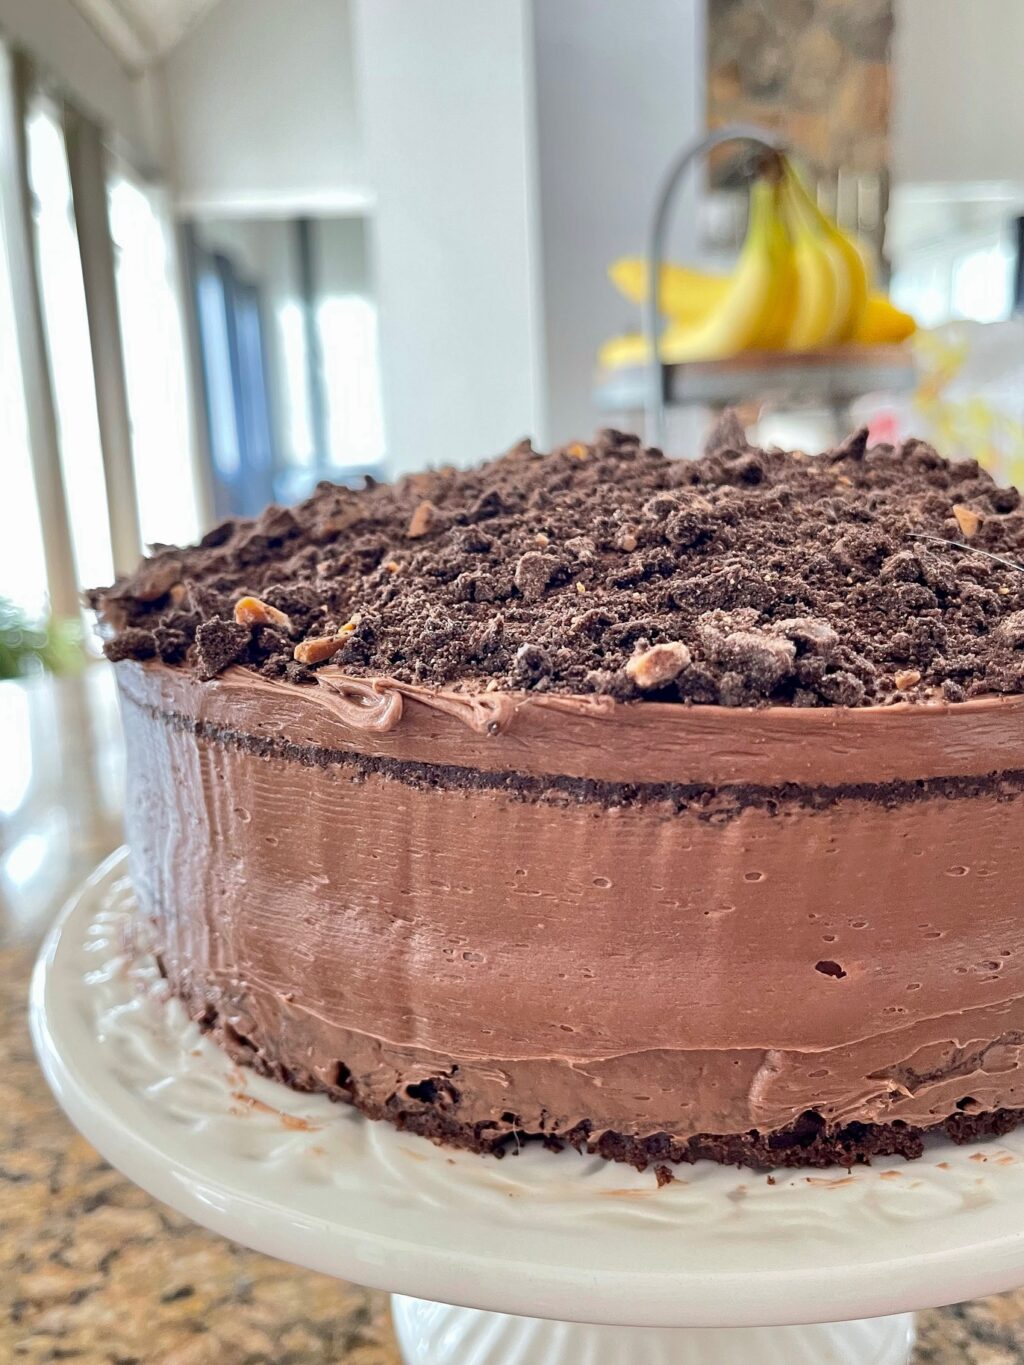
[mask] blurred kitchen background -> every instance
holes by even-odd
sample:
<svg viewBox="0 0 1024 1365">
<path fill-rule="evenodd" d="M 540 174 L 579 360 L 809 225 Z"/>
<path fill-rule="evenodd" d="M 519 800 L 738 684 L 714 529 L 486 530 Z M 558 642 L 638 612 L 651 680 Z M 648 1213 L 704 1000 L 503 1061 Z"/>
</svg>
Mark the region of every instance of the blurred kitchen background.
<svg viewBox="0 0 1024 1365">
<path fill-rule="evenodd" d="M 216 518 L 302 497 L 320 478 L 357 481 L 426 465 L 475 462 L 529 434 L 542 446 L 641 421 L 639 377 L 597 364 L 607 339 L 638 329 L 639 310 L 608 283 L 609 263 L 641 252 L 657 185 L 675 151 L 708 128 L 744 118 L 782 134 L 802 159 L 819 199 L 870 251 L 876 284 L 922 325 L 912 340 L 778 373 L 759 364 L 697 368 L 675 375 L 667 445 L 672 453 L 695 454 L 710 408 L 739 397 L 766 439 L 820 447 L 846 422 L 866 420 L 880 439 L 918 432 L 1016 479 L 1024 475 L 1024 81 L 1024 4 L 1002 0 L 433 0 L 0 0 L 0 492 L 0 881 L 14 931 L 49 913 L 60 890 L 118 839 L 119 767 L 109 674 L 97 661 L 78 592 L 130 567 L 145 543 L 190 541 Z M 687 182 L 673 217 L 671 259 L 727 269 L 745 231 L 746 193 L 728 156 L 718 156 Z"/>
</svg>

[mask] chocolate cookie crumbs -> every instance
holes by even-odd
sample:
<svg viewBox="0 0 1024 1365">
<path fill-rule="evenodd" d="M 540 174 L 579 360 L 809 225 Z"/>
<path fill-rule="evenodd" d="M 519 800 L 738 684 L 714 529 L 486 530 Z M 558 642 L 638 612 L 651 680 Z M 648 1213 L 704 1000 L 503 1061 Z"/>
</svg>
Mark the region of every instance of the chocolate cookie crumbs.
<svg viewBox="0 0 1024 1365">
<path fill-rule="evenodd" d="M 308 684 L 326 662 L 357 675 L 385 675 L 430 686 L 608 694 L 618 699 L 730 705 L 854 706 L 925 700 L 957 702 L 980 694 L 1024 691 L 1024 515 L 1016 489 L 1001 488 L 972 461 L 949 462 L 923 441 L 868 446 L 865 430 L 820 455 L 755 449 L 731 415 L 717 427 L 700 459 L 674 460 L 615 430 L 547 455 L 525 444 L 471 471 L 445 469 L 355 491 L 324 483 L 294 510 L 271 507 L 258 519 L 224 522 L 190 549 L 160 548 L 132 577 L 89 594 L 108 634 L 104 649 L 112 659 L 157 657 L 209 679 L 236 662 L 269 678 Z"/>
</svg>

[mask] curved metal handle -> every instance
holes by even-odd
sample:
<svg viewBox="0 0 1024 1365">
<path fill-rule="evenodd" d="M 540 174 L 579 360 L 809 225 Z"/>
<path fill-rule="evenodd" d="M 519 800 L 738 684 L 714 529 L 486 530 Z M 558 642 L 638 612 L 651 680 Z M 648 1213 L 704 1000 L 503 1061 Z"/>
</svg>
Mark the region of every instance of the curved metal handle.
<svg viewBox="0 0 1024 1365">
<path fill-rule="evenodd" d="M 662 446 L 665 438 L 665 401 L 663 373 L 659 352 L 660 311 L 658 303 L 661 270 L 663 265 L 669 213 L 674 195 L 683 176 L 693 162 L 718 146 L 731 141 L 749 142 L 767 152 L 781 152 L 786 145 L 771 132 L 753 125 L 735 124 L 719 129 L 682 149 L 671 164 L 660 187 L 650 225 L 646 257 L 648 267 L 647 286 L 642 315 L 642 328 L 647 348 L 647 377 L 645 415 L 646 439 L 653 445 Z"/>
</svg>

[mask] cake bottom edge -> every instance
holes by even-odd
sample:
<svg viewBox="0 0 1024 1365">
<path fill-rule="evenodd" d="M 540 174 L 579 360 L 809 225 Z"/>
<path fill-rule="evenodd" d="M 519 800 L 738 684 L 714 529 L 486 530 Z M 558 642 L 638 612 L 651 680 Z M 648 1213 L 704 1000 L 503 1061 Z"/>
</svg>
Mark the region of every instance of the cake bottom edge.
<svg viewBox="0 0 1024 1365">
<path fill-rule="evenodd" d="M 310 1072 L 287 1065 L 228 1037 L 216 1039 L 234 1061 L 301 1093 L 321 1093 L 333 1101 L 351 1105 L 370 1120 L 387 1122 L 400 1130 L 430 1139 L 436 1144 L 501 1158 L 529 1144 L 541 1144 L 552 1152 L 570 1148 L 643 1170 L 654 1168 L 660 1185 L 672 1179 L 671 1166 L 694 1164 L 701 1160 L 766 1172 L 780 1168 L 828 1168 L 869 1164 L 874 1157 L 899 1156 L 911 1161 L 923 1155 L 928 1137 L 946 1137 L 958 1146 L 1005 1135 L 1024 1122 L 1024 1108 L 954 1113 L 928 1127 L 913 1126 L 899 1120 L 887 1123 L 853 1121 L 831 1126 L 819 1112 L 808 1110 L 786 1127 L 764 1132 L 755 1129 L 733 1134 L 700 1133 L 683 1139 L 661 1132 L 641 1137 L 611 1130 L 596 1131 L 587 1119 L 557 1133 L 535 1132 L 492 1121 L 465 1121 L 452 1114 L 450 1098 L 443 1090 L 432 1096 L 427 1088 L 412 1104 L 398 1094 L 382 1105 L 360 1095 L 353 1084 L 328 1085 Z"/>
</svg>

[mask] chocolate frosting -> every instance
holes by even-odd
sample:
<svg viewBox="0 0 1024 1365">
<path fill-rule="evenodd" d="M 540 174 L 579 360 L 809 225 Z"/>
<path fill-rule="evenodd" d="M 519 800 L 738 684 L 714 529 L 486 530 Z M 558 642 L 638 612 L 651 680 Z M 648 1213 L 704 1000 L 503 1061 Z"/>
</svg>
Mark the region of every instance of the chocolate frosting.
<svg viewBox="0 0 1024 1365">
<path fill-rule="evenodd" d="M 691 1134 L 778 1130 L 811 1108 L 829 1120 L 931 1125 L 953 1113 L 1024 1106 L 1024 926 L 1018 909 L 1024 870 L 1024 697 L 863 709 L 727 709 L 527 694 L 432 690 L 320 669 L 317 688 L 274 683 L 237 668 L 202 686 L 184 670 L 125 661 L 117 666 L 129 746 L 129 827 L 135 884 L 171 982 L 198 1016 L 217 1019 L 223 1042 L 387 1108 L 396 1095 L 440 1097 L 463 1122 L 552 1134 L 587 1120 L 594 1132 Z"/>
</svg>

